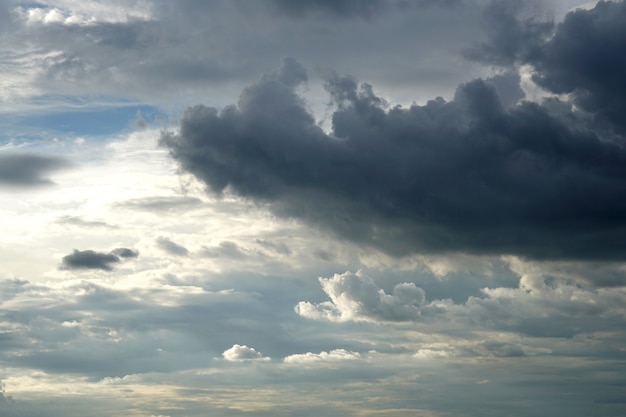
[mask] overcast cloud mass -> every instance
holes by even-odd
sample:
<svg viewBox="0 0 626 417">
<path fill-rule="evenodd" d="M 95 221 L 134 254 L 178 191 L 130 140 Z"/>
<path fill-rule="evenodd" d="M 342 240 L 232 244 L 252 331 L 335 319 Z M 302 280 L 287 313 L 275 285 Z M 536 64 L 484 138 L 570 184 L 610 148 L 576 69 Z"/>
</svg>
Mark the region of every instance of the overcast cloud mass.
<svg viewBox="0 0 626 417">
<path fill-rule="evenodd" d="M 626 403 L 626 97 L 626 3 L 622 1 L 548 0 L 461 0 L 153 1 L 0 0 L 0 315 L 0 415 L 11 417 L 96 416 L 166 417 L 221 416 L 623 416 Z"/>
</svg>

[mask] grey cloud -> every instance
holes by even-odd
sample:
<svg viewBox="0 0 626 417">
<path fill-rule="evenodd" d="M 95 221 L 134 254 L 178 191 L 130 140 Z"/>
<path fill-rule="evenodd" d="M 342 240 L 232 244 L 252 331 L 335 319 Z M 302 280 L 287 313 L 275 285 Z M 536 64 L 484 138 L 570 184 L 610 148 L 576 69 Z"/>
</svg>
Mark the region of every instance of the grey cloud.
<svg viewBox="0 0 626 417">
<path fill-rule="evenodd" d="M 170 240 L 169 238 L 160 236 L 156 239 L 156 243 L 159 248 L 173 255 L 182 256 L 188 256 L 189 252 L 187 248 L 177 243 Z"/>
<path fill-rule="evenodd" d="M 188 210 L 201 205 L 203 201 L 194 197 L 164 197 L 156 196 L 154 197 L 148 197 L 133 199 L 118 203 L 117 206 L 121 207 L 159 212 L 165 211 Z"/>
<path fill-rule="evenodd" d="M 113 270 L 115 265 L 121 261 L 121 258 L 132 258 L 138 256 L 138 251 L 126 248 L 117 248 L 109 253 L 98 252 L 91 250 L 86 250 L 82 251 L 74 249 L 73 253 L 63 257 L 60 269 L 68 270 L 85 269 L 97 269 L 107 271 Z"/>
<path fill-rule="evenodd" d="M 91 228 L 115 228 L 115 226 L 112 226 L 107 223 L 103 221 L 85 220 L 79 217 L 66 215 L 68 216 L 62 216 L 57 219 L 57 223 L 67 225 L 72 225 L 80 227 Z"/>
<path fill-rule="evenodd" d="M 139 253 L 137 250 L 126 248 L 120 247 L 122 248 L 117 248 L 110 252 L 113 254 L 121 258 L 134 258 L 138 257 Z"/>
<path fill-rule="evenodd" d="M 345 18 L 371 18 L 384 12 L 389 9 L 394 8 L 405 10 L 410 7 L 426 7 L 430 6 L 449 7 L 460 5 L 462 0 L 413 0 L 409 2 L 398 0 L 315 0 L 304 1 L 273 0 L 278 9 L 288 15 L 300 17 L 310 13 Z"/>
<path fill-rule="evenodd" d="M 36 87 L 47 94 L 101 94 L 148 99 L 168 107 L 178 97 L 207 97 L 204 93 L 209 88 L 214 96 L 231 96 L 240 85 L 254 79 L 260 70 L 269 68 L 283 56 L 297 56 L 308 64 L 362 74 L 393 86 L 420 85 L 429 89 L 447 83 L 450 77 L 458 81 L 465 78 L 470 68 L 458 68 L 456 58 L 433 52 L 430 39 L 436 38 L 444 50 L 455 50 L 468 45 L 482 30 L 477 21 L 481 7 L 473 1 L 453 0 L 391 1 L 333 1 L 291 2 L 272 1 L 207 1 L 151 2 L 151 20 L 141 21 L 130 18 L 127 22 L 109 23 L 95 20 L 87 25 L 57 22 L 18 25 L 6 43 L 20 53 L 32 44 L 34 50 L 56 50 L 56 54 L 40 59 L 32 54 L 14 56 L 38 64 Z M 333 16 L 344 20 L 326 25 Z M 25 16 L 31 7 L 37 9 L 36 5 L 24 6 Z M 372 31 L 372 21 L 383 26 Z M 377 45 L 377 53 L 372 55 L 372 45 Z M 16 57 L 12 62 L 17 66 L 20 62 Z"/>
<path fill-rule="evenodd" d="M 62 269 L 99 269 L 107 271 L 112 271 L 114 264 L 120 261 L 119 257 L 112 253 L 102 253 L 91 250 L 85 250 L 83 251 L 75 250 L 72 254 L 67 255 L 62 258 Z"/>
<path fill-rule="evenodd" d="M 245 253 L 236 243 L 228 241 L 222 241 L 218 246 L 204 248 L 203 253 L 204 256 L 215 258 L 220 258 L 220 257 L 237 259 L 238 258 L 243 258 L 247 256 Z"/>
<path fill-rule="evenodd" d="M 494 88 L 498 96 L 501 103 L 504 108 L 509 108 L 527 96 L 520 86 L 521 78 L 518 72 L 509 71 L 492 77 L 485 80 L 486 84 Z"/>
<path fill-rule="evenodd" d="M 316 257 L 324 261 L 329 262 L 330 262 L 334 260 L 336 256 L 334 253 L 320 249 L 316 249 L 313 253 Z"/>
<path fill-rule="evenodd" d="M 382 12 L 385 7 L 394 2 L 384 2 L 380 0 L 315 0 L 300 2 L 296 2 L 288 0 L 272 0 L 281 11 L 291 15 L 302 15 L 308 12 L 321 12 L 326 14 L 344 17 L 369 17 L 376 13 Z"/>
<path fill-rule="evenodd" d="M 255 242 L 265 248 L 273 251 L 279 254 L 284 255 L 291 255 L 292 251 L 286 244 L 279 242 L 278 243 L 273 241 L 262 239 L 256 239 Z"/>
<path fill-rule="evenodd" d="M 626 42 L 626 4 L 622 1 L 599 1 L 592 10 L 579 9 L 566 15 L 564 21 L 555 26 L 551 20 L 537 20 L 523 16 L 524 2 L 493 1 L 487 9 L 485 16 L 491 32 L 489 41 L 467 52 L 468 58 L 503 66 L 533 65 L 533 80 L 540 86 L 553 93 L 562 94 L 571 94 L 574 103 L 580 108 L 593 114 L 602 122 L 609 122 L 623 133 L 626 129 L 623 115 L 626 110 L 626 82 L 622 76 L 626 70 L 626 62 L 622 59 L 623 46 Z"/>
<path fill-rule="evenodd" d="M 527 60 L 537 55 L 542 45 L 551 34 L 555 24 L 550 20 L 538 20 L 534 17 L 525 16 L 525 7 L 530 2 L 514 2 L 503 0 L 492 0 L 485 9 L 483 18 L 488 32 L 489 41 L 467 50 L 465 54 L 468 58 L 498 65 L 510 66 L 521 60 Z"/>
<path fill-rule="evenodd" d="M 483 347 L 497 357 L 521 357 L 526 355 L 522 347 L 514 344 L 508 343 L 493 341 L 483 343 Z"/>
<path fill-rule="evenodd" d="M 280 70 L 271 73 L 243 91 L 238 104 L 219 111 L 202 105 L 189 108 L 182 117 L 180 132 L 165 132 L 160 139 L 183 169 L 195 175 L 218 194 L 227 188 L 244 197 L 270 203 L 273 211 L 280 216 L 300 218 L 315 226 L 322 226 L 341 237 L 378 248 L 392 254 L 454 252 L 485 254 L 514 254 L 540 259 L 624 259 L 626 246 L 621 234 L 626 227 L 626 150 L 618 144 L 601 139 L 594 132 L 575 128 L 555 117 L 539 104 L 524 102 L 506 110 L 492 84 L 500 82 L 500 94 L 510 102 L 519 96 L 508 77 L 507 82 L 475 80 L 459 87 L 453 100 L 447 102 L 441 98 L 407 108 L 387 107 L 384 100 L 374 94 L 372 87 L 349 77 L 331 76 L 327 88 L 337 108 L 332 117 L 333 131 L 330 135 L 321 130 L 294 89 L 294 80 L 304 80 L 301 67 L 288 60 Z"/>
<path fill-rule="evenodd" d="M 51 173 L 69 167 L 70 163 L 65 159 L 54 156 L 26 153 L 2 152 L 0 155 L 0 184 L 22 187 L 29 187 L 45 185 L 49 185 L 53 182 L 46 176 Z"/>
<path fill-rule="evenodd" d="M 527 59 L 535 68 L 534 80 L 541 86 L 555 93 L 572 93 L 576 104 L 583 109 L 593 113 L 619 127 L 622 132 L 626 131 L 626 122 L 624 116 L 626 112 L 626 81 L 623 75 L 626 71 L 626 61 L 623 53 L 626 42 L 626 2 L 599 1 L 595 8 L 588 10 L 578 10 L 568 14 L 563 22 L 559 24 L 553 37 L 541 47 L 539 55 Z"/>
</svg>

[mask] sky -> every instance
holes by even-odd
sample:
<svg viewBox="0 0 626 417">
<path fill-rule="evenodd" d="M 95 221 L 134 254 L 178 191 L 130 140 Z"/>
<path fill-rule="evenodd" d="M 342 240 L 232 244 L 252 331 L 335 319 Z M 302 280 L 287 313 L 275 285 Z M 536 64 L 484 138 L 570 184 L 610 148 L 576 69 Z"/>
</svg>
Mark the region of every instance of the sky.
<svg viewBox="0 0 626 417">
<path fill-rule="evenodd" d="M 0 0 L 0 415 L 8 417 L 129 417 L 342 416 L 364 417 L 541 416 L 624 416 L 626 397 L 626 3 L 619 1 L 549 0 L 214 0 Z"/>
</svg>

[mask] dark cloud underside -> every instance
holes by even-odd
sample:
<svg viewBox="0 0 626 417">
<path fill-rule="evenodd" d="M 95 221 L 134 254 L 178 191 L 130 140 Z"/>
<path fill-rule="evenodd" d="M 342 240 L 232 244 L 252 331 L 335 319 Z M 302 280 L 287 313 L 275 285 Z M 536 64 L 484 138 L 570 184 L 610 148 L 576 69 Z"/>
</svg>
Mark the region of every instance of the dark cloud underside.
<svg viewBox="0 0 626 417">
<path fill-rule="evenodd" d="M 46 176 L 51 173 L 67 167 L 71 164 L 64 159 L 59 157 L 26 153 L 0 153 L 0 184 L 12 186 L 32 187 L 52 184 L 52 181 Z"/>
<path fill-rule="evenodd" d="M 495 1 L 486 9 L 485 16 L 490 35 L 490 41 L 480 45 L 467 53 L 468 57 L 480 61 L 505 66 L 531 64 L 534 68 L 533 80 L 548 91 L 559 94 L 571 94 L 579 107 L 596 115 L 599 121 L 607 121 L 623 133 L 626 128 L 625 114 L 626 110 L 626 57 L 624 50 L 626 39 L 626 2 L 601 1 L 591 10 L 580 9 L 567 14 L 563 22 L 555 26 L 551 20 L 538 20 L 522 17 L 523 3 L 500 1 Z"/>
<path fill-rule="evenodd" d="M 299 218 L 328 229 L 347 239 L 378 247 L 392 254 L 457 251 L 484 254 L 514 254 L 537 258 L 624 258 L 626 222 L 626 152 L 620 144 L 601 140 L 589 130 L 574 130 L 535 103 L 524 103 L 505 110 L 492 83 L 479 80 L 460 86 L 452 102 L 438 99 L 408 108 L 385 108 L 385 101 L 375 95 L 371 87 L 348 77 L 332 77 L 326 86 L 337 108 L 332 117 L 333 135 L 322 132 L 294 89 L 296 82 L 307 79 L 303 69 L 292 60 L 286 60 L 283 66 L 242 92 L 238 105 L 225 108 L 222 112 L 203 106 L 190 107 L 183 116 L 180 132 L 163 134 L 162 140 L 184 169 L 196 175 L 218 193 L 227 188 L 243 196 L 270 202 L 275 214 Z"/>
<path fill-rule="evenodd" d="M 113 270 L 114 266 L 121 261 L 121 258 L 134 258 L 138 256 L 138 252 L 135 250 L 127 248 L 117 248 L 109 253 L 105 253 L 88 250 L 81 251 L 75 249 L 72 254 L 67 255 L 62 258 L 62 262 L 60 269 L 70 270 L 83 269 L 92 269 L 108 271 Z"/>
<path fill-rule="evenodd" d="M 624 51 L 626 43 L 626 2 L 605 2 L 601 1 L 593 10 L 581 10 L 568 14 L 563 22 L 559 25 L 555 34 L 542 48 L 539 55 L 528 60 L 538 69 L 534 80 L 541 86 L 555 93 L 573 93 L 576 104 L 617 126 L 622 132 L 626 131 L 626 76 L 626 55 Z"/>
</svg>

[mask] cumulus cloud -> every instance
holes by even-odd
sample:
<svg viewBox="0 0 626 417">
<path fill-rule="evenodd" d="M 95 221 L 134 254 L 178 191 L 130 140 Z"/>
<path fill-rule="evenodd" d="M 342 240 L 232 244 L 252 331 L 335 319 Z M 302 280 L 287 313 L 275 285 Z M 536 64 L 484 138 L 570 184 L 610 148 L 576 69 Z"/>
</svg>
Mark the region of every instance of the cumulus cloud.
<svg viewBox="0 0 626 417">
<path fill-rule="evenodd" d="M 328 352 L 324 351 L 317 353 L 308 352 L 303 354 L 295 354 L 285 357 L 283 361 L 286 363 L 314 363 L 328 361 L 328 362 L 337 361 L 356 360 L 361 359 L 361 355 L 357 352 L 350 351 L 343 349 L 336 349 Z"/>
<path fill-rule="evenodd" d="M 470 296 L 465 300 L 456 302 L 448 298 L 426 300 L 424 291 L 412 283 L 395 284 L 392 294 L 387 294 L 362 272 L 337 274 L 330 278 L 319 278 L 320 284 L 330 300 L 318 303 L 302 301 L 295 306 L 296 313 L 305 318 L 335 322 L 382 322 L 417 321 L 424 324 L 456 323 L 461 326 L 472 327 L 476 326 L 505 331 L 511 331 L 536 337 L 570 337 L 576 334 L 610 328 L 626 318 L 626 293 L 623 288 L 592 288 L 565 271 L 562 275 L 542 269 L 537 263 L 511 259 L 510 266 L 519 277 L 519 284 L 516 288 L 506 287 L 483 288 L 478 296 Z M 509 344 L 503 345 L 485 345 L 480 348 L 488 354 L 498 356 L 516 356 L 521 350 L 524 355 L 530 350 Z M 421 357 L 444 355 L 426 350 L 416 355 Z M 605 322 L 600 326 L 597 318 L 602 318 Z"/>
<path fill-rule="evenodd" d="M 0 184 L 19 187 L 30 187 L 54 184 L 47 176 L 51 173 L 69 167 L 70 163 L 64 158 L 54 156 L 29 153 L 0 152 Z"/>
<path fill-rule="evenodd" d="M 121 261 L 121 258 L 133 258 L 138 256 L 138 251 L 127 248 L 117 248 L 108 253 L 98 252 L 91 250 L 83 250 L 83 251 L 74 249 L 73 253 L 63 257 L 60 269 L 65 270 L 88 269 L 97 269 L 107 271 L 113 270 L 115 265 Z"/>
<path fill-rule="evenodd" d="M 420 314 L 419 308 L 425 301 L 425 292 L 411 283 L 405 283 L 397 284 L 394 288 L 392 294 L 387 294 L 375 284 L 373 280 L 362 272 L 358 270 L 356 273 L 346 272 L 342 274 L 336 274 L 330 278 L 319 278 L 323 290 L 331 300 L 317 304 L 306 302 L 301 302 L 295 307 L 295 311 L 303 317 L 315 319 L 324 319 L 332 321 L 401 321 L 416 320 Z"/>
<path fill-rule="evenodd" d="M 223 352 L 222 356 L 225 360 L 233 362 L 239 361 L 262 360 L 270 360 L 270 358 L 264 356 L 253 348 L 245 345 L 234 344 L 232 347 Z"/>
<path fill-rule="evenodd" d="M 540 105 L 528 102 L 504 108 L 501 96 L 510 104 L 521 97 L 512 77 L 493 80 L 475 80 L 459 87 L 452 101 L 437 98 L 424 105 L 389 108 L 369 84 L 360 84 L 353 77 L 331 76 L 326 87 L 337 108 L 332 117 L 332 133 L 327 134 L 318 125 L 295 88 L 307 79 L 304 69 L 294 60 L 286 60 L 281 68 L 266 75 L 242 92 L 238 105 L 219 110 L 201 105 L 188 108 L 181 121 L 180 132 L 165 132 L 160 139 L 183 169 L 193 174 L 218 194 L 227 189 L 247 198 L 269 203 L 273 212 L 281 216 L 299 218 L 361 244 L 373 246 L 394 255 L 461 252 L 480 254 L 512 254 L 541 259 L 574 258 L 588 259 L 603 258 L 624 259 L 626 246 L 621 234 L 626 226 L 626 149 L 618 143 L 607 140 L 588 130 L 575 128 Z"/>
</svg>

